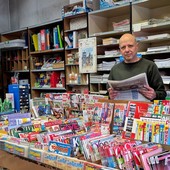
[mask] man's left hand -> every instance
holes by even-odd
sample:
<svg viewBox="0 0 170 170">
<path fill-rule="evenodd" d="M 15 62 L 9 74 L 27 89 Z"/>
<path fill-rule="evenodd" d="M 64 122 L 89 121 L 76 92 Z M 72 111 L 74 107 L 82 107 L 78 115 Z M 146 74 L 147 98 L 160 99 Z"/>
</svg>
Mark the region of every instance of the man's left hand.
<svg viewBox="0 0 170 170">
<path fill-rule="evenodd" d="M 147 99 L 152 100 L 156 98 L 156 91 L 155 93 L 154 89 L 147 85 L 145 85 L 144 88 L 140 89 L 139 90 L 140 93 L 147 98 Z"/>
</svg>

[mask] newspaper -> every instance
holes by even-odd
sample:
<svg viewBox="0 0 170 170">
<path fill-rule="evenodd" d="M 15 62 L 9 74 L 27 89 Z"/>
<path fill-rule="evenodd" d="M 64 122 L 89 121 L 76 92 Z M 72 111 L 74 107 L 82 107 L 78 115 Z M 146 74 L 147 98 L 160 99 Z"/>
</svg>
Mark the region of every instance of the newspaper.
<svg viewBox="0 0 170 170">
<path fill-rule="evenodd" d="M 119 92 L 115 100 L 130 100 L 145 101 L 149 101 L 148 99 L 143 96 L 143 95 L 138 92 L 138 89 L 143 88 L 144 88 L 144 85 L 148 85 L 148 83 L 146 73 L 142 73 L 135 76 L 124 80 L 118 81 L 112 80 L 108 80 L 108 83 L 111 88 Z"/>
</svg>

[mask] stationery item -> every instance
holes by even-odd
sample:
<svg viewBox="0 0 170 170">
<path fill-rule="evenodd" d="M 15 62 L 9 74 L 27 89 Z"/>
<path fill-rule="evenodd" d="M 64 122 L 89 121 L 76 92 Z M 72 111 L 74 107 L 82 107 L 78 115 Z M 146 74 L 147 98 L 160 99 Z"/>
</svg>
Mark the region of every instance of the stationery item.
<svg viewBox="0 0 170 170">
<path fill-rule="evenodd" d="M 46 41 L 45 36 L 46 32 L 45 29 L 41 29 L 43 30 L 40 30 L 41 38 L 41 50 L 46 50 Z"/>
<path fill-rule="evenodd" d="M 60 26 L 58 24 L 57 27 L 58 36 L 59 44 L 59 48 L 63 48 L 63 44 L 61 34 Z"/>
<path fill-rule="evenodd" d="M 53 45 L 54 49 L 60 48 L 59 47 L 59 43 L 58 32 L 57 27 L 54 27 L 53 30 Z"/>
<path fill-rule="evenodd" d="M 45 36 L 46 40 L 46 50 L 49 50 L 50 48 L 50 30 L 48 29 L 45 30 L 45 34 L 46 38 Z"/>
<path fill-rule="evenodd" d="M 35 51 L 38 51 L 38 35 L 37 34 L 34 34 L 30 37 L 32 38 Z"/>
</svg>

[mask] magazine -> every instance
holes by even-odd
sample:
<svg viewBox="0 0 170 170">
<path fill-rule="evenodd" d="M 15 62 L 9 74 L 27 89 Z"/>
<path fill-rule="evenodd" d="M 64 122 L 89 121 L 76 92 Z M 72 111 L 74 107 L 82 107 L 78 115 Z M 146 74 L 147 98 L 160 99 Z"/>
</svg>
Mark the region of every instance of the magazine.
<svg viewBox="0 0 170 170">
<path fill-rule="evenodd" d="M 138 92 L 138 89 L 144 88 L 144 85 L 148 85 L 148 83 L 146 73 L 142 73 L 127 79 L 118 81 L 114 80 L 108 80 L 108 83 L 111 88 L 115 90 L 119 91 L 118 96 L 114 99 L 117 100 L 131 100 L 146 101 L 150 101 L 143 96 L 143 95 Z"/>
</svg>

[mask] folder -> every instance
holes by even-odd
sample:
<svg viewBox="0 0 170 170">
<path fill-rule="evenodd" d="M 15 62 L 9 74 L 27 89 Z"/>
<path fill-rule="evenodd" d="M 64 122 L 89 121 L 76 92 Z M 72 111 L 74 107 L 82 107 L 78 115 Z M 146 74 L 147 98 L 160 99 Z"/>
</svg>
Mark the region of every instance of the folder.
<svg viewBox="0 0 170 170">
<path fill-rule="evenodd" d="M 58 35 L 59 43 L 59 47 L 62 48 L 63 48 L 63 44 L 60 30 L 60 26 L 58 24 L 57 26 Z"/>
<path fill-rule="evenodd" d="M 37 34 L 33 34 L 32 37 L 33 42 L 35 51 L 38 51 L 38 35 Z"/>
</svg>

